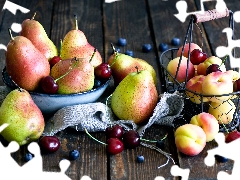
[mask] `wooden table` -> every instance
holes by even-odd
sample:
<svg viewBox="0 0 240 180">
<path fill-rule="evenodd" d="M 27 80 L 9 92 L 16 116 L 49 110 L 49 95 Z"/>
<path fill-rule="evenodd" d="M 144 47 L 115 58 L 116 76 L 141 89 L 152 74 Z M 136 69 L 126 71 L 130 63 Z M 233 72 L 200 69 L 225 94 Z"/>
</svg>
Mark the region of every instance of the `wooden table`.
<svg viewBox="0 0 240 180">
<path fill-rule="evenodd" d="M 161 53 L 158 48 L 158 45 L 163 42 L 168 44 L 171 49 L 171 41 L 174 36 L 180 38 L 182 43 L 184 39 L 189 21 L 189 16 L 184 23 L 177 19 L 174 15 L 178 13 L 176 6 L 177 0 L 121 0 L 117 2 L 107 3 L 103 1 L 91 0 L 24 0 L 12 0 L 10 1 L 30 10 L 30 12 L 25 14 L 19 11 L 15 15 L 6 9 L 1 12 L 0 19 L 0 30 L 1 44 L 7 44 L 10 39 L 7 29 L 14 23 L 20 23 L 27 18 L 31 18 L 34 12 L 38 12 L 36 18 L 43 25 L 47 33 L 54 43 L 59 47 L 59 40 L 63 38 L 66 33 L 73 28 L 74 22 L 73 15 L 77 14 L 79 18 L 78 23 L 79 28 L 84 32 L 90 44 L 94 45 L 102 55 L 104 61 L 106 61 L 112 52 L 111 43 L 115 45 L 119 37 L 123 37 L 127 39 L 127 46 L 121 48 L 122 53 L 128 49 L 133 51 L 135 57 L 144 59 L 150 63 L 156 70 L 158 79 L 158 89 L 159 93 L 163 93 L 163 87 L 161 81 L 161 72 L 159 60 Z M 125 179 L 140 180 L 153 179 L 158 176 L 162 176 L 166 179 L 180 179 L 171 175 L 170 170 L 173 164 L 171 161 L 165 166 L 159 169 L 157 167 L 165 163 L 167 159 L 161 154 L 148 148 L 141 146 L 131 150 L 125 150 L 121 153 L 116 155 L 108 155 L 104 146 L 91 139 L 83 132 L 78 132 L 71 129 L 67 129 L 57 134 L 61 142 L 61 148 L 55 153 L 47 155 L 43 155 L 43 171 L 59 171 L 58 163 L 64 158 L 68 158 L 68 154 L 70 150 L 75 149 L 79 150 L 81 154 L 79 159 L 71 162 L 70 166 L 66 173 L 72 180 L 79 180 L 83 175 L 87 175 L 94 180 L 121 180 Z M 233 165 L 233 160 L 226 163 L 217 163 L 211 167 L 206 166 L 204 162 L 208 150 L 218 146 L 214 141 L 208 143 L 202 152 L 198 155 L 194 157 L 185 156 L 177 151 L 174 142 L 173 129 L 169 127 L 154 125 L 145 132 L 145 139 L 158 139 L 164 136 L 168 131 L 169 135 L 165 144 L 165 151 L 171 153 L 177 165 L 184 169 L 189 167 L 190 171 L 189 179 L 217 179 L 217 173 L 222 170 L 230 173 Z M 221 31 L 228 26 L 228 17 L 204 23 L 198 23 L 202 31 L 203 40 L 199 30 L 195 29 L 193 33 L 194 41 L 199 44 L 203 43 L 203 49 L 209 54 L 215 55 L 215 49 L 220 45 L 227 45 L 227 40 L 226 35 Z M 200 9 L 200 4 L 199 0 L 186 0 L 188 7 L 188 12 L 193 12 Z M 19 151 L 12 155 L 20 165 L 24 164 L 22 157 L 27 151 L 27 146 L 23 146 Z M 227 7 L 234 12 L 240 10 L 239 0 L 226 1 Z M 149 43 L 153 46 L 153 50 L 149 53 L 143 53 L 141 50 L 143 43 Z M 209 1 L 204 3 L 205 10 L 215 9 L 216 1 Z M 0 70 L 5 66 L 5 59 L 4 50 L 0 50 Z M 103 142 L 105 139 L 104 132 L 97 132 L 92 135 Z M 235 38 L 240 39 L 240 25 L 235 23 Z M 144 155 L 145 159 L 144 163 L 137 163 L 136 158 L 139 154 Z M 107 96 L 112 90 L 111 85 L 104 95 Z M 0 0 L 0 6 L 1 8 L 6 0 Z M 3 85 L 2 79 L 0 85 Z"/>
</svg>

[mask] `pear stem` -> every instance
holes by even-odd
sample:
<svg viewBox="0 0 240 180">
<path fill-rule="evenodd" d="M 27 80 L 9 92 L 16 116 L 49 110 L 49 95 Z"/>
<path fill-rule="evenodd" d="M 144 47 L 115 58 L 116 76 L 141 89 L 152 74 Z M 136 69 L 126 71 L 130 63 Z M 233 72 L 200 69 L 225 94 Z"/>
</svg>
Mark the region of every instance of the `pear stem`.
<svg viewBox="0 0 240 180">
<path fill-rule="evenodd" d="M 71 65 L 71 66 L 67 72 L 58 78 L 54 80 L 56 82 L 60 79 L 64 78 L 65 76 L 69 74 L 76 65 L 78 61 L 79 60 L 75 57 L 71 60 L 73 60 L 77 61 L 73 63 L 75 64 Z"/>
<path fill-rule="evenodd" d="M 90 134 L 89 133 L 85 127 L 85 130 L 86 134 L 90 136 L 91 138 L 100 143 L 104 145 L 108 145 L 107 144 L 103 142 L 98 140 L 98 139 L 95 138 Z"/>
<path fill-rule="evenodd" d="M 138 74 L 139 72 L 138 66 L 135 67 L 137 71 Z"/>
<path fill-rule="evenodd" d="M 31 20 L 35 20 L 34 19 L 36 15 L 36 12 L 34 12 L 34 14 L 31 19 Z"/>
<path fill-rule="evenodd" d="M 111 45 L 111 46 L 113 50 L 113 52 L 115 56 L 113 62 L 110 66 L 110 67 L 115 64 L 116 61 L 118 57 L 118 52 L 115 48 L 112 42 Z"/>
<path fill-rule="evenodd" d="M 77 15 L 74 15 L 75 21 L 75 30 L 78 30 L 78 24 L 77 19 Z"/>
<path fill-rule="evenodd" d="M 97 50 L 96 48 L 95 48 L 93 53 L 89 61 L 90 62 L 91 62 Z"/>
<path fill-rule="evenodd" d="M 11 40 L 15 40 L 14 39 L 12 35 L 11 28 L 8 28 L 8 30 Z"/>
</svg>

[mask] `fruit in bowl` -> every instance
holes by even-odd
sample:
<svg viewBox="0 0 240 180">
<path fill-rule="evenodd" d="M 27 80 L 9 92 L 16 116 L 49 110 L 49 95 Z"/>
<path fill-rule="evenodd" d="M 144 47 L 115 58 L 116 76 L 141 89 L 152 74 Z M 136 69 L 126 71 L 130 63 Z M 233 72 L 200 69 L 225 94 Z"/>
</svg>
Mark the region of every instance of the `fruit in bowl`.
<svg viewBox="0 0 240 180">
<path fill-rule="evenodd" d="M 74 105 L 79 104 L 89 103 L 97 101 L 99 98 L 104 92 L 108 86 L 110 82 L 111 78 L 107 80 L 103 81 L 101 85 L 98 87 L 94 87 L 91 90 L 79 93 L 67 94 L 48 94 L 39 92 L 35 92 L 31 91 L 29 92 L 33 100 L 44 114 L 52 114 L 56 112 L 58 110 L 66 106 Z M 11 90 L 16 89 L 16 85 L 14 83 L 8 75 L 5 68 L 4 68 L 2 72 L 2 77 L 3 81 L 7 87 Z"/>
</svg>

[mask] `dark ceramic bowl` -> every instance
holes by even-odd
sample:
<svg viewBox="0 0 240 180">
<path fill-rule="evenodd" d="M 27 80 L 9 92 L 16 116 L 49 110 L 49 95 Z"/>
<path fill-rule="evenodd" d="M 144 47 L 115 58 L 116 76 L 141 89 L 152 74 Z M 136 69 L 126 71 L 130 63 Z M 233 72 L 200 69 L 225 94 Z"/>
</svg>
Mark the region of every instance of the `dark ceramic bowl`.
<svg viewBox="0 0 240 180">
<path fill-rule="evenodd" d="M 73 105 L 89 103 L 96 102 L 99 98 L 104 92 L 108 86 L 110 82 L 110 79 L 109 79 L 99 87 L 93 89 L 85 92 L 66 95 L 62 94 L 47 94 L 35 92 L 29 92 L 32 98 L 37 105 L 44 114 L 52 114 L 56 112 L 58 110 L 64 107 Z M 16 86 L 8 75 L 5 67 L 2 72 L 2 77 L 3 81 L 8 88 L 12 89 L 16 89 Z"/>
</svg>

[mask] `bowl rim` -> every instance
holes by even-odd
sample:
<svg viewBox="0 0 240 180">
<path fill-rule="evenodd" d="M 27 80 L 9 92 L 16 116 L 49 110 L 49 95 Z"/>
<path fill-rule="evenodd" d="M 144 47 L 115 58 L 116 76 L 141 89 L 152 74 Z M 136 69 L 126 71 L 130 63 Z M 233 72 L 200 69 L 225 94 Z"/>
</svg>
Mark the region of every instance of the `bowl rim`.
<svg viewBox="0 0 240 180">
<path fill-rule="evenodd" d="M 96 91 L 100 90 L 109 84 L 109 83 L 111 79 L 111 77 L 102 84 L 100 86 L 87 91 L 77 93 L 67 94 L 50 94 L 37 92 L 31 91 L 27 91 L 32 95 L 44 96 L 51 97 L 63 97 L 74 96 L 78 96 L 80 95 L 92 93 Z M 8 88 L 13 89 L 13 87 L 11 87 L 7 81 L 4 76 L 4 73 L 9 77 L 6 70 L 6 66 L 5 66 L 2 71 L 2 78 L 4 83 Z M 17 88 L 16 86 L 15 90 Z"/>
</svg>

